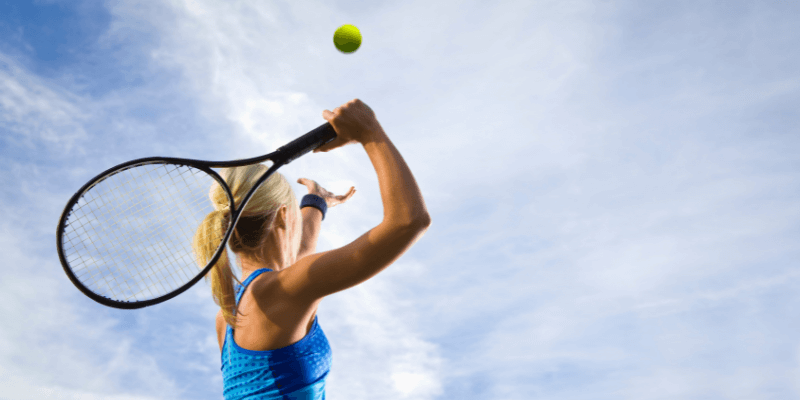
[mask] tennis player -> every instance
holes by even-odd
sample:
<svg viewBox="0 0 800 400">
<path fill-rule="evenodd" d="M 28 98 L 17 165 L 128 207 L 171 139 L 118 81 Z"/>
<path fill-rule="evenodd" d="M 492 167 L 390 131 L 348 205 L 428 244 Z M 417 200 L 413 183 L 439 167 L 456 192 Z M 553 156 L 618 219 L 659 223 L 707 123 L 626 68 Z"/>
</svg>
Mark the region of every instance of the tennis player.
<svg viewBox="0 0 800 400">
<path fill-rule="evenodd" d="M 313 152 L 325 152 L 354 143 L 363 145 L 377 173 L 384 210 L 383 221 L 348 245 L 322 253 L 314 253 L 321 223 L 328 209 L 348 201 L 355 193 L 354 187 L 345 195 L 334 195 L 312 180 L 301 178 L 297 182 L 307 186 L 309 193 L 299 205 L 289 182 L 277 172 L 259 187 L 248 203 L 229 241 L 229 246 L 240 261 L 243 281 L 236 280 L 224 251 L 209 275 L 214 300 L 221 308 L 216 319 L 216 328 L 220 345 L 225 399 L 325 399 L 325 380 L 331 368 L 332 357 L 330 345 L 315 314 L 324 297 L 353 287 L 373 277 L 393 263 L 421 238 L 431 224 L 431 219 L 412 173 L 368 106 L 355 98 L 332 111 L 324 110 L 322 115 L 337 131 L 337 138 Z M 221 174 L 231 189 L 236 205 L 268 167 L 259 165 L 224 169 Z M 205 219 L 206 228 L 224 233 L 231 210 L 219 205 L 228 204 L 226 194 L 216 184 L 209 193 L 216 210 Z M 214 244 L 194 241 L 195 250 L 210 257 L 215 249 Z"/>
</svg>

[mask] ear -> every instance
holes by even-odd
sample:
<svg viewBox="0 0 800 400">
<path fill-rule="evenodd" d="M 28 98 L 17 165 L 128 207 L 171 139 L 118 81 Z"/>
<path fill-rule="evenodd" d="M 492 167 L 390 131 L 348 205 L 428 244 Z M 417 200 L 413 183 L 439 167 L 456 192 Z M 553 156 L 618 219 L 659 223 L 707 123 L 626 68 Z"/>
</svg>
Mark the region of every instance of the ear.
<svg viewBox="0 0 800 400">
<path fill-rule="evenodd" d="M 278 216 L 283 225 L 282 227 L 285 229 L 288 227 L 289 220 L 289 216 L 288 207 L 284 204 L 283 204 L 278 211 Z"/>
</svg>

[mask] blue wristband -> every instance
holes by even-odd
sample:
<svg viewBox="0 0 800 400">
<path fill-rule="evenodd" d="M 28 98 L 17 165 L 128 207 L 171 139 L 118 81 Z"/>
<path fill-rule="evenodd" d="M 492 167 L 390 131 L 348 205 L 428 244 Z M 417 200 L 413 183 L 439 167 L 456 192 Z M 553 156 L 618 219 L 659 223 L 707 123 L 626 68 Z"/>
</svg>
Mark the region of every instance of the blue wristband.
<svg viewBox="0 0 800 400">
<path fill-rule="evenodd" d="M 318 209 L 322 212 L 323 216 L 322 220 L 324 221 L 325 216 L 327 209 L 327 204 L 325 200 L 319 196 L 310 194 L 304 196 L 301 202 L 301 209 L 310 206 Z"/>
</svg>

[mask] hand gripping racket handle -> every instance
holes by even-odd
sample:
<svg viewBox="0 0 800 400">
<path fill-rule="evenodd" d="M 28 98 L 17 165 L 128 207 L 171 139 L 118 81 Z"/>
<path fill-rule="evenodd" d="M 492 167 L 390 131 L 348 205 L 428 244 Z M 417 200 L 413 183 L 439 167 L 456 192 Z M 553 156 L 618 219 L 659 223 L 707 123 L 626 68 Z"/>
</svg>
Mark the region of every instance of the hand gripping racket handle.
<svg viewBox="0 0 800 400">
<path fill-rule="evenodd" d="M 291 142 L 279 148 L 277 151 L 284 160 L 283 165 L 288 164 L 295 159 L 335 139 L 337 136 L 336 132 L 330 123 L 325 123 Z"/>
</svg>

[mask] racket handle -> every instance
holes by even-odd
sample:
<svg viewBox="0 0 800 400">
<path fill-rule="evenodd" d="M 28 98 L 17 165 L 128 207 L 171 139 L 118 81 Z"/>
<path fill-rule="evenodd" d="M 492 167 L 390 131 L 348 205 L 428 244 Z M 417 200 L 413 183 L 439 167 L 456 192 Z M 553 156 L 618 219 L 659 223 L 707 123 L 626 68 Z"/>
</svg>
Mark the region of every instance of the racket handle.
<svg viewBox="0 0 800 400">
<path fill-rule="evenodd" d="M 325 123 L 291 142 L 281 147 L 276 151 L 286 158 L 285 164 L 289 163 L 295 159 L 335 139 L 337 135 L 334 129 L 330 123 Z"/>
</svg>

